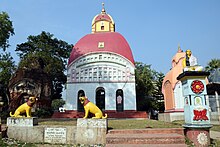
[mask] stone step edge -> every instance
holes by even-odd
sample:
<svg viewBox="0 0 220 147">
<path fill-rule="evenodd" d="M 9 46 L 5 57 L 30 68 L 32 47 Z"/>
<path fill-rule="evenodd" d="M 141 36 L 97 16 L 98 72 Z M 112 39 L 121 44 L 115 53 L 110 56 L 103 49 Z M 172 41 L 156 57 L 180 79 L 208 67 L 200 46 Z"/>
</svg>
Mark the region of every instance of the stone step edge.
<svg viewBox="0 0 220 147">
<path fill-rule="evenodd" d="M 185 142 L 185 136 L 178 134 L 172 133 L 174 134 L 166 134 L 168 135 L 162 134 L 124 134 L 126 135 L 122 134 L 118 135 L 113 134 L 109 135 L 107 133 L 106 139 L 106 143 L 111 144 L 184 144 Z"/>
<path fill-rule="evenodd" d="M 175 133 L 163 134 L 162 134 L 156 133 L 158 134 L 108 134 L 107 133 L 106 138 L 186 138 L 184 137 L 186 136 Z"/>
<path fill-rule="evenodd" d="M 106 146 L 104 147 L 187 147 L 187 145 L 185 144 L 106 144 Z"/>
<path fill-rule="evenodd" d="M 153 138 L 155 139 L 151 138 L 137 138 L 133 139 L 127 138 L 116 138 L 112 139 L 108 139 L 106 140 L 106 144 L 183 144 L 185 143 L 185 139 L 181 138 L 177 139 L 178 138 Z"/>
<path fill-rule="evenodd" d="M 175 133 L 179 134 L 184 135 L 184 131 L 183 128 L 155 128 L 153 129 L 118 129 L 108 130 L 108 134 L 135 134 L 133 133 L 137 134 L 135 133 L 140 134 L 166 134 Z"/>
</svg>

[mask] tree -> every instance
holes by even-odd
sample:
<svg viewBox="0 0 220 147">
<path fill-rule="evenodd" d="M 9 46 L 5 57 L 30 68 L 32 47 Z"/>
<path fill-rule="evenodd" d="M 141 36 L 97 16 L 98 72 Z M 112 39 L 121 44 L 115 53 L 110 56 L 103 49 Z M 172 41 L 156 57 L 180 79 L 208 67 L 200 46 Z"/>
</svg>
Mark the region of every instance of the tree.
<svg viewBox="0 0 220 147">
<path fill-rule="evenodd" d="M 12 21 L 10 21 L 8 14 L 5 12 L 0 12 L 0 48 L 2 48 L 4 52 L 1 52 L 0 57 L 0 102 L 4 102 L 3 109 L 3 111 L 6 106 L 7 108 L 8 98 L 8 90 L 7 85 L 8 87 L 9 80 L 16 67 L 15 66 L 15 62 L 14 62 L 12 57 L 10 54 L 10 53 L 5 52 L 7 48 L 9 45 L 8 40 L 10 36 L 14 35 L 14 31 L 12 23 Z"/>
<path fill-rule="evenodd" d="M 10 36 L 14 35 L 14 29 L 12 23 L 12 22 L 9 18 L 8 14 L 5 12 L 0 12 L 0 48 L 4 49 L 2 50 L 5 51 L 8 46 L 9 48 L 9 43 L 8 43 L 9 41 L 8 40 Z"/>
<path fill-rule="evenodd" d="M 151 65 L 147 65 L 143 63 L 139 62 L 135 62 L 135 66 L 136 68 L 135 72 L 136 80 L 136 87 L 137 105 L 137 110 L 146 111 L 147 111 L 151 108 L 152 109 L 163 110 L 163 104 L 158 101 L 163 99 L 162 88 L 162 84 L 164 76 L 164 74 L 151 69 Z"/>
<path fill-rule="evenodd" d="M 220 68 L 220 59 L 211 59 L 211 61 L 209 61 L 207 66 L 205 68 L 206 71 L 210 71 L 209 72 L 218 68 Z"/>
<path fill-rule="evenodd" d="M 9 82 L 9 80 L 11 77 L 11 76 L 15 70 L 16 68 L 15 62 L 13 60 L 12 55 L 11 57 L 10 53 L 4 53 L 0 54 L 0 79 L 1 83 L 5 86 L 3 87 L 7 87 Z"/>
<path fill-rule="evenodd" d="M 136 88 L 137 110 L 147 110 L 149 106 L 149 99 L 152 95 L 154 89 L 153 82 L 153 73 L 151 69 L 150 65 L 147 65 L 140 62 L 135 62 L 135 67 L 136 67 L 135 71 L 136 83 Z"/>
<path fill-rule="evenodd" d="M 137 94 L 146 95 L 151 95 L 153 91 L 153 84 L 152 82 L 153 78 L 153 74 L 151 69 L 151 65 L 147 65 L 140 62 L 136 62 L 135 65 L 136 69 L 135 71 L 136 83 L 137 87 L 136 88 Z M 139 93 L 140 92 L 142 93 Z"/>
<path fill-rule="evenodd" d="M 205 68 L 206 71 L 210 72 L 210 74 L 208 78 L 209 82 L 219 82 L 220 80 L 220 76 L 219 78 L 220 74 L 220 59 L 211 59 L 208 63 L 208 64 Z"/>
<path fill-rule="evenodd" d="M 1 54 L 0 55 L 0 102 L 1 102 L 5 103 L 3 105 L 3 110 L 7 110 L 9 99 L 8 84 L 10 79 L 16 68 L 15 63 L 13 60 L 13 59 L 10 54 L 11 53 L 3 53 Z"/>
<path fill-rule="evenodd" d="M 156 109 L 160 111 L 164 111 L 165 107 L 164 109 L 164 99 L 162 91 L 162 86 L 163 80 L 165 76 L 162 72 L 155 72 L 154 75 L 155 76 L 154 83 L 154 89 L 153 96 L 155 99 L 155 101 L 153 105 L 154 105 L 153 108 Z"/>
<path fill-rule="evenodd" d="M 19 68 L 36 69 L 41 69 L 46 73 L 49 75 L 50 79 L 52 82 L 53 87 L 51 88 L 53 89 L 52 94 L 52 99 L 57 99 L 61 98 L 61 94 L 63 86 L 62 85 L 66 83 L 66 76 L 64 73 L 65 69 L 66 71 L 67 59 L 68 59 L 73 46 L 73 45 L 69 44 L 66 42 L 53 37 L 53 34 L 47 33 L 43 31 L 40 35 L 34 36 L 32 36 L 32 35 L 27 38 L 27 42 L 17 45 L 16 51 L 22 61 L 19 64 Z"/>
</svg>

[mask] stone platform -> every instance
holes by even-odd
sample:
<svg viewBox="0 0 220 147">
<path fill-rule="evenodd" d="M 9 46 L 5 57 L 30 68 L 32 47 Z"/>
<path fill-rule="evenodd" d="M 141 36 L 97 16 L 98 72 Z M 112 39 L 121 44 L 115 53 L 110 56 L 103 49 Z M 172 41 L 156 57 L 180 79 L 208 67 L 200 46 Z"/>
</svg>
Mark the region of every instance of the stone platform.
<svg viewBox="0 0 220 147">
<path fill-rule="evenodd" d="M 76 140 L 78 144 L 105 144 L 106 140 L 107 126 L 108 126 L 107 121 L 107 119 L 87 119 L 79 118 L 81 119 L 77 119 L 77 127 L 76 136 Z"/>
<path fill-rule="evenodd" d="M 37 125 L 37 118 L 8 118 L 7 121 L 7 134 L 8 138 L 12 138 L 23 142 L 34 143 L 40 143 L 61 144 L 85 144 L 90 145 L 101 144 L 105 144 L 106 140 L 107 126 L 107 119 L 78 119 L 77 122 L 77 126 L 53 125 Z"/>
</svg>

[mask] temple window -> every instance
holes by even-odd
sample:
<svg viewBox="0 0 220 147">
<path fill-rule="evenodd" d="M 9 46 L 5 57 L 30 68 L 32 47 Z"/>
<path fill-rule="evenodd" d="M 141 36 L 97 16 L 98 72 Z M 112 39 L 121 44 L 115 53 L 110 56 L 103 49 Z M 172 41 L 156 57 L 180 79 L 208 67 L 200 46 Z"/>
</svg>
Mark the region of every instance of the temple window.
<svg viewBox="0 0 220 147">
<path fill-rule="evenodd" d="M 104 30 L 104 26 L 101 26 L 101 30 Z"/>
<path fill-rule="evenodd" d="M 102 59 L 102 55 L 99 55 L 99 59 Z"/>
</svg>

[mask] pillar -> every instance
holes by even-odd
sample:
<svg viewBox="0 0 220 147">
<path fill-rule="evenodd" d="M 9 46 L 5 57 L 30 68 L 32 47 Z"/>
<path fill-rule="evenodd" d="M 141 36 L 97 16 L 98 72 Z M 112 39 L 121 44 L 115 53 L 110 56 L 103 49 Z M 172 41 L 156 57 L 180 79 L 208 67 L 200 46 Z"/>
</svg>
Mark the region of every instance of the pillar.
<svg viewBox="0 0 220 147">
<path fill-rule="evenodd" d="M 176 78 L 182 82 L 182 86 L 184 101 L 184 113 L 185 123 L 183 126 L 185 129 L 185 134 L 195 145 L 196 146 L 206 146 L 208 147 L 210 143 L 210 135 L 209 131 L 212 126 L 210 123 L 210 119 L 209 106 L 206 100 L 207 93 L 205 80 L 206 78 L 209 74 L 209 72 L 187 71 L 182 73 Z"/>
</svg>

